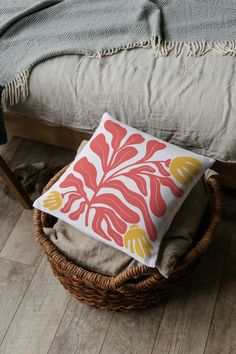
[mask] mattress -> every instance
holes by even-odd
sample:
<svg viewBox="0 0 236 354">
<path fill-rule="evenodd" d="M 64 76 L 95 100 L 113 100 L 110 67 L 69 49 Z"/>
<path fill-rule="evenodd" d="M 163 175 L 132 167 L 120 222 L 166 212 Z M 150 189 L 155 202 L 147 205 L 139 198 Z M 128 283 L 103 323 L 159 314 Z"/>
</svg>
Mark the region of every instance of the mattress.
<svg viewBox="0 0 236 354">
<path fill-rule="evenodd" d="M 189 57 L 184 54 L 177 57 L 172 56 L 156 58 L 153 53 L 152 49 L 139 49 L 123 51 L 116 55 L 99 58 L 89 58 L 84 56 L 74 55 L 57 57 L 43 62 L 35 67 L 32 72 L 29 85 L 30 95 L 26 101 L 11 107 L 13 111 L 24 114 L 35 119 L 56 125 L 92 132 L 98 125 L 102 114 L 106 111 L 123 122 L 162 139 L 198 153 L 223 161 L 236 162 L 236 59 L 232 57 L 222 57 L 217 53 L 213 51 L 202 57 Z"/>
</svg>

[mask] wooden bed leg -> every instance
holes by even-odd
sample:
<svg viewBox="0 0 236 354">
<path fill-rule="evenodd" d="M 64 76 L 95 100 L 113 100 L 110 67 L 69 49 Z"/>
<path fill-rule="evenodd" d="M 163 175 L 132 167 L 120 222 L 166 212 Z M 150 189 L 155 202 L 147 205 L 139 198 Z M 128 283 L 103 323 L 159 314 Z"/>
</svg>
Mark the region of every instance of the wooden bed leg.
<svg viewBox="0 0 236 354">
<path fill-rule="evenodd" d="M 25 209 L 32 209 L 32 202 L 31 200 L 21 185 L 17 180 L 8 165 L 2 157 L 0 154 L 0 175 L 4 180 L 8 186 L 11 191 L 17 196 L 17 198 Z"/>
</svg>

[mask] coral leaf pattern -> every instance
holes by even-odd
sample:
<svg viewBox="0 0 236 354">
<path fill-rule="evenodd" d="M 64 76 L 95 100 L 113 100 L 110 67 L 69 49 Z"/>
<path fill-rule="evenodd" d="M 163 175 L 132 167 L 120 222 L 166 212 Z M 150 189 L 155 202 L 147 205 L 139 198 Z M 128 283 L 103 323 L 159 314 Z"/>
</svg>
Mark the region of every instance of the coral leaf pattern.
<svg viewBox="0 0 236 354">
<path fill-rule="evenodd" d="M 173 195 L 177 197 L 181 197 L 183 194 L 183 190 L 177 186 L 174 182 L 174 181 L 169 178 L 165 177 L 159 177 L 159 179 L 160 183 L 164 186 L 167 186 L 171 191 Z"/>
<path fill-rule="evenodd" d="M 104 125 L 105 129 L 112 134 L 113 138 L 112 137 L 112 142 L 111 144 L 113 149 L 115 150 L 119 148 L 122 140 L 127 134 L 127 129 L 126 129 L 118 124 L 110 120 L 107 120 Z"/>
<path fill-rule="evenodd" d="M 125 146 L 132 145 L 140 144 L 144 142 L 145 139 L 144 138 L 142 135 L 137 133 L 136 135 L 135 133 L 133 134 L 129 137 L 125 143 Z"/>
<path fill-rule="evenodd" d="M 105 172 L 107 168 L 109 151 L 109 146 L 105 139 L 105 137 L 104 135 L 100 133 L 91 141 L 90 146 L 91 150 L 100 158 L 103 170 Z"/>
<path fill-rule="evenodd" d="M 89 151 L 89 156 L 84 155 L 72 165 L 72 170 L 59 185 L 61 192 L 61 197 L 54 195 L 45 203 L 49 207 L 61 207 L 60 212 L 68 215 L 69 220 L 83 222 L 85 229 L 91 230 L 97 236 L 101 237 L 107 243 L 112 243 L 137 255 L 141 258 L 153 256 L 153 242 L 158 239 L 158 231 L 155 220 L 166 213 L 167 208 L 163 192 L 166 190 L 177 198 L 182 196 L 183 191 L 175 182 L 171 174 L 175 168 L 175 165 L 170 172 L 171 159 L 158 159 L 158 153 L 166 147 L 165 143 L 152 139 L 147 140 L 140 134 L 135 132 L 130 134 L 126 128 L 107 118 L 104 123 L 104 128 L 108 133 L 101 132 L 93 137 L 86 147 Z M 185 167 L 194 162 L 188 160 L 184 160 Z M 97 157 L 93 160 L 89 158 L 93 155 Z M 192 164 L 189 170 L 194 173 Z"/>
<path fill-rule="evenodd" d="M 43 206 L 48 209 L 52 211 L 58 209 L 62 204 L 62 199 L 61 194 L 57 191 L 51 191 L 47 197 L 43 201 Z"/>
<path fill-rule="evenodd" d="M 71 172 L 65 179 L 64 181 L 60 183 L 59 187 L 62 188 L 75 187 L 76 193 L 80 195 L 84 195 L 85 191 L 84 193 L 83 185 L 82 181 L 75 176 Z"/>
<path fill-rule="evenodd" d="M 94 192 L 97 188 L 97 181 L 96 183 L 97 177 L 97 171 L 95 167 L 92 163 L 88 161 L 87 157 L 83 157 L 82 159 L 75 164 L 74 169 L 77 173 L 79 173 L 83 176 L 85 184 L 88 188 L 91 188 Z"/>
<path fill-rule="evenodd" d="M 67 202 L 61 210 L 62 213 L 68 213 L 71 209 L 72 206 L 74 202 L 82 198 L 81 197 L 79 194 L 75 193 L 70 193 L 69 197 Z"/>
<path fill-rule="evenodd" d="M 155 178 L 155 176 L 151 175 L 149 176 L 150 180 L 150 207 L 152 212 L 155 216 L 160 217 L 165 213 L 167 208 L 164 200 L 161 194 L 161 185 L 159 179 Z M 158 199 L 158 203 L 156 202 Z"/>
<path fill-rule="evenodd" d="M 164 168 L 167 167 L 169 167 L 169 165 L 168 161 L 165 162 L 165 166 L 165 167 L 164 167 L 163 165 L 164 164 L 159 161 L 156 161 L 152 163 L 156 166 L 158 170 L 161 174 L 162 175 L 167 177 L 171 175 L 170 174 L 166 169 L 167 168 Z"/>
<path fill-rule="evenodd" d="M 129 223 L 138 223 L 140 219 L 138 214 L 126 205 L 116 196 L 113 194 L 105 193 L 101 195 L 100 195 L 95 198 L 94 203 L 104 204 L 108 206 L 114 210 L 122 219 Z"/>
<path fill-rule="evenodd" d="M 106 216 L 111 222 L 116 230 L 121 234 L 124 234 L 126 232 L 127 226 L 125 222 L 115 213 L 113 209 L 105 208 L 103 208 Z"/>
<path fill-rule="evenodd" d="M 144 229 L 140 229 L 137 225 L 131 225 L 129 231 L 125 234 L 124 239 L 124 246 L 128 249 L 129 249 L 131 253 L 135 253 L 135 252 L 140 256 L 138 257 L 144 258 L 145 256 L 150 257 L 151 257 L 153 249 L 152 243 L 149 240 Z"/>
<path fill-rule="evenodd" d="M 105 216 L 104 219 L 106 221 L 108 234 L 111 235 L 111 236 L 116 244 L 121 247 L 123 246 L 123 239 L 121 235 L 117 232 L 116 232 L 112 226 L 112 225 L 109 219 Z"/>
<path fill-rule="evenodd" d="M 137 187 L 141 193 L 145 196 L 147 196 L 147 187 L 145 179 L 139 174 L 134 172 L 132 174 L 131 170 L 130 172 L 124 173 L 124 176 L 128 177 L 136 183 Z"/>
<path fill-rule="evenodd" d="M 170 167 L 170 171 L 172 175 L 176 178 L 176 180 L 182 184 L 186 184 L 190 181 L 192 180 L 193 176 L 194 175 L 198 174 L 200 170 L 202 165 L 200 161 L 195 158 L 187 156 L 181 156 L 174 158 L 171 162 Z"/>
<path fill-rule="evenodd" d="M 146 147 L 146 153 L 143 159 L 144 161 L 150 159 L 156 152 L 161 150 L 165 148 L 167 146 L 163 143 L 159 142 L 155 140 L 151 140 L 147 142 Z"/>
<path fill-rule="evenodd" d="M 104 220 L 104 215 L 103 210 L 102 210 L 98 208 L 97 207 L 95 215 L 92 222 L 92 227 L 95 232 L 102 237 L 108 241 L 111 241 L 112 239 L 109 234 L 105 232 L 102 226 L 103 218 Z"/>
<path fill-rule="evenodd" d="M 122 193 L 125 198 L 131 205 L 136 206 L 140 210 L 142 214 L 144 219 L 145 225 L 147 229 L 149 237 L 154 242 L 157 238 L 157 231 L 154 224 L 152 220 L 146 203 L 144 198 L 142 196 L 126 187 L 126 186 L 122 181 L 118 180 L 114 180 L 107 183 L 105 187 L 116 189 Z M 132 223 L 137 223 L 138 221 L 134 222 Z"/>
<path fill-rule="evenodd" d="M 124 147 L 123 149 L 118 152 L 115 158 L 113 163 L 112 164 L 112 168 L 115 168 L 126 161 L 131 159 L 137 155 L 137 150 L 133 147 Z"/>
<path fill-rule="evenodd" d="M 69 214 L 69 218 L 74 221 L 74 220 L 78 220 L 81 215 L 84 211 L 86 206 L 86 202 L 84 201 L 81 203 L 80 204 L 79 208 L 75 211 Z"/>
</svg>

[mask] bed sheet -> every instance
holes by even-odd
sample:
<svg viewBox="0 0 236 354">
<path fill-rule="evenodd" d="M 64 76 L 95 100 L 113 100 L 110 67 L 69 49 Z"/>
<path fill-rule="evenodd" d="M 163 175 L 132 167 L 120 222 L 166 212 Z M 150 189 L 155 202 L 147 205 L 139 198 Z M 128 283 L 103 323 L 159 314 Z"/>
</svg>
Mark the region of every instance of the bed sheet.
<svg viewBox="0 0 236 354">
<path fill-rule="evenodd" d="M 27 100 L 14 106 L 12 110 L 42 121 L 88 131 L 94 131 L 98 125 L 102 114 L 106 111 L 123 122 L 148 133 L 177 145 L 219 160 L 231 162 L 236 162 L 236 59 L 232 57 L 222 57 L 217 53 L 211 52 L 201 57 L 188 57 L 184 54 L 177 57 L 173 56 L 156 58 L 152 49 L 139 49 L 123 51 L 116 55 L 99 58 L 89 58 L 84 56 L 74 55 L 57 57 L 43 62 L 35 67 L 32 72 L 29 85 L 30 95 Z"/>
</svg>

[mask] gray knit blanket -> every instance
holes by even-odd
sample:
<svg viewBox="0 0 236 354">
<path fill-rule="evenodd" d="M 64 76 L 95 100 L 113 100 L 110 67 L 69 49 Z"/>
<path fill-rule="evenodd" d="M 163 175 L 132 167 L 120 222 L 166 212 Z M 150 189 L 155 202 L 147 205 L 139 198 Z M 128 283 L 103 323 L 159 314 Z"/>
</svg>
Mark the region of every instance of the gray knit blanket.
<svg viewBox="0 0 236 354">
<path fill-rule="evenodd" d="M 115 54 L 121 50 L 130 49 L 137 47 L 152 48 L 156 56 L 166 56 L 172 52 L 175 56 L 184 51 L 187 55 L 198 56 L 204 55 L 211 50 L 216 50 L 222 55 L 236 55 L 236 8 L 234 0 L 192 0 L 188 1 L 180 0 L 40 0 L 0 0 L 0 85 L 3 89 L 1 97 L 2 107 L 11 106 L 28 96 L 28 80 L 31 69 L 40 62 L 49 58 L 66 54 L 81 54 L 96 57 Z M 6 138 L 2 124 L 0 111 L 0 142 L 5 142 Z"/>
</svg>

